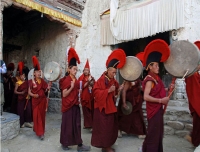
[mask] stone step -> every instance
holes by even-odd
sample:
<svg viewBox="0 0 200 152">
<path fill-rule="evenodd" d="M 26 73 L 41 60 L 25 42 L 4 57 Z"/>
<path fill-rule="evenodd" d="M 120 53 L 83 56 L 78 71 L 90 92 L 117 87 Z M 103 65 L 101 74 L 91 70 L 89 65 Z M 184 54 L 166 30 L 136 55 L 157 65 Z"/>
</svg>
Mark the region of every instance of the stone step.
<svg viewBox="0 0 200 152">
<path fill-rule="evenodd" d="M 4 141 L 9 140 L 15 137 L 19 134 L 20 127 L 19 120 L 19 116 L 15 114 L 4 112 L 3 111 L 3 116 L 5 119 L 6 120 L 1 120 L 0 127 L 1 125 L 1 141 Z"/>
<path fill-rule="evenodd" d="M 188 101 L 184 99 L 183 100 L 179 99 L 180 100 L 171 100 L 168 102 L 168 106 L 182 107 L 188 107 L 189 105 L 188 106 Z"/>
<path fill-rule="evenodd" d="M 180 107 L 176 106 L 178 107 L 172 106 L 167 106 L 166 113 L 167 114 L 174 115 L 172 114 L 180 115 L 180 116 L 184 114 L 190 114 L 189 107 Z"/>
<path fill-rule="evenodd" d="M 171 100 L 168 102 L 168 106 L 181 107 L 189 107 L 188 101 L 184 99 L 181 99 L 177 100 Z M 142 107 L 142 109 L 146 109 L 146 103 L 144 100 Z"/>
</svg>

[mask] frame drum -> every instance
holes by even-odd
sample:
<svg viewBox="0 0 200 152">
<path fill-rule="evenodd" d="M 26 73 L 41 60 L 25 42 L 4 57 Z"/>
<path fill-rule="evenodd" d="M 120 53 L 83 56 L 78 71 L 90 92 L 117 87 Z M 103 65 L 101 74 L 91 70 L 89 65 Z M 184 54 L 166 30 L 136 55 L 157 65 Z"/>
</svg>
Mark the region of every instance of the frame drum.
<svg viewBox="0 0 200 152">
<path fill-rule="evenodd" d="M 187 77 L 191 75 L 195 72 L 196 72 L 198 66 L 200 62 L 200 52 L 197 46 L 194 44 L 188 41 L 184 40 L 179 40 L 181 41 L 176 41 L 172 43 L 169 47 L 170 47 L 170 55 L 166 62 L 164 62 L 164 66 L 167 71 L 172 75 L 175 77 L 182 78 L 186 71 L 189 70 L 186 76 Z"/>
<path fill-rule="evenodd" d="M 49 62 L 45 65 L 44 70 L 44 77 L 49 81 L 54 81 L 58 80 L 61 75 L 61 70 L 60 66 L 57 62 L 51 61 L 53 62 Z"/>
<path fill-rule="evenodd" d="M 121 75 L 123 78 L 124 79 L 128 81 L 134 81 L 138 79 L 141 75 L 143 71 L 143 66 L 141 62 L 137 57 L 131 56 L 127 56 L 126 58 L 126 62 L 124 66 L 119 70 Z"/>
</svg>

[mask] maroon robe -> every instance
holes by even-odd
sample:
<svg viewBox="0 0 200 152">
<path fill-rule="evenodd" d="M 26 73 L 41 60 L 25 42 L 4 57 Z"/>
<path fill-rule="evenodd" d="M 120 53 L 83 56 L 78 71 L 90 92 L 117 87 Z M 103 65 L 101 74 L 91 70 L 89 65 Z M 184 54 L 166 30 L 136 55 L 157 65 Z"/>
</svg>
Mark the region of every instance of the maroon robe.
<svg viewBox="0 0 200 152">
<path fill-rule="evenodd" d="M 5 99 L 4 108 L 2 109 L 8 110 L 9 113 L 11 111 L 11 107 L 14 93 L 14 89 L 15 87 L 14 85 L 16 81 L 12 81 L 16 79 L 15 78 L 10 76 L 5 75 L 6 80 L 7 79 L 6 83 L 4 80 L 4 95 Z"/>
<path fill-rule="evenodd" d="M 188 98 L 189 104 L 189 108 L 191 113 L 193 117 L 193 128 L 191 136 L 192 137 L 192 141 L 193 145 L 197 147 L 199 145 L 200 145 L 200 112 L 200 74 L 197 72 L 191 76 L 185 79 L 186 85 L 186 90 Z"/>
<path fill-rule="evenodd" d="M 20 92 L 25 91 L 25 93 L 24 94 L 20 94 L 16 97 L 18 97 L 17 102 L 18 100 L 17 109 L 18 114 L 20 117 L 20 125 L 21 127 L 24 123 L 25 122 L 32 122 L 32 114 L 30 101 L 26 101 L 30 99 L 27 99 L 28 94 L 28 90 L 29 84 L 28 86 L 28 81 L 23 82 L 20 86 L 19 84 L 17 91 Z M 28 103 L 27 104 L 26 109 L 24 110 L 26 103 L 27 102 L 30 102 Z"/>
<path fill-rule="evenodd" d="M 114 79 L 109 79 L 104 73 L 97 81 L 94 86 L 93 90 L 95 99 L 94 104 L 93 128 L 92 135 L 91 144 L 96 147 L 100 148 L 104 148 L 111 147 L 115 142 L 117 138 L 118 134 L 118 128 L 117 113 L 117 109 L 115 106 L 114 96 L 118 93 L 117 92 L 119 86 L 118 82 Z M 108 89 L 113 85 L 117 86 L 116 87 L 116 91 L 114 92 L 108 93 Z"/>
<path fill-rule="evenodd" d="M 35 80 L 37 87 L 35 88 L 34 89 L 32 80 L 29 80 L 29 85 L 32 93 L 34 94 L 38 94 L 40 96 L 37 98 L 33 98 L 32 96 L 32 101 L 33 117 L 33 122 L 34 124 L 33 129 L 38 137 L 44 135 L 45 129 L 45 119 L 46 111 L 47 99 L 45 93 L 48 86 L 48 85 L 42 78 L 40 84 Z"/>
<path fill-rule="evenodd" d="M 11 113 L 18 114 L 18 95 L 14 93 L 13 94 L 11 106 Z M 13 83 L 16 83 L 18 79 L 16 78 L 18 77 L 13 77 Z"/>
<path fill-rule="evenodd" d="M 63 146 L 68 146 L 81 144 L 82 143 L 81 134 L 81 120 L 80 109 L 78 99 L 78 93 L 79 85 L 77 80 L 75 80 L 75 84 L 74 87 L 67 97 L 63 97 L 62 95 L 62 121 L 61 125 L 60 142 Z M 71 86 L 71 81 L 73 81 L 69 74 L 60 80 L 59 82 L 61 91 L 62 91 L 67 88 L 68 90 Z"/>
<path fill-rule="evenodd" d="M 79 80 L 79 84 L 81 80 L 82 82 L 82 86 L 81 101 L 82 108 L 84 120 L 84 127 L 87 128 L 91 128 L 92 126 L 92 102 L 94 97 L 92 89 L 90 93 L 90 91 L 88 85 L 85 87 L 84 86 L 86 82 L 87 84 L 88 78 L 90 76 L 84 76 L 84 74 L 82 74 L 79 78 L 78 82 Z"/>
<path fill-rule="evenodd" d="M 143 143 L 143 152 L 163 152 L 163 142 L 162 144 L 163 136 L 163 108 L 162 104 L 158 103 L 150 102 L 146 101 L 147 116 L 148 124 L 147 132 L 146 137 Z M 146 83 L 149 81 L 151 81 L 153 82 L 153 86 L 152 87 L 149 95 L 156 98 L 161 98 L 166 97 L 166 93 L 163 82 L 162 81 L 158 75 L 152 74 L 150 71 L 149 73 L 144 80 L 142 84 L 143 90 L 145 90 Z"/>
<path fill-rule="evenodd" d="M 138 81 L 135 81 L 135 85 L 128 89 L 126 93 L 126 101 L 129 101 L 132 105 L 133 109 L 131 113 L 132 114 L 126 115 L 123 114 L 121 109 L 123 105 L 122 98 L 121 96 L 118 108 L 118 116 L 119 130 L 126 132 L 127 134 L 144 135 L 146 134 L 146 128 L 143 117 L 142 107 L 143 99 L 142 94 L 140 88 L 140 80 L 136 80 Z"/>
</svg>

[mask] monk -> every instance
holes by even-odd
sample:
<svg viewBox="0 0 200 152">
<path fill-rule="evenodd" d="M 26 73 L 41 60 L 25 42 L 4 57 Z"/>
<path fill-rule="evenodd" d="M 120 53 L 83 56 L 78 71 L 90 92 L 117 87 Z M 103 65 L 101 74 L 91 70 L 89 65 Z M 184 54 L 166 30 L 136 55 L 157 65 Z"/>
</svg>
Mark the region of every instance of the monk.
<svg viewBox="0 0 200 152">
<path fill-rule="evenodd" d="M 28 92 L 29 94 L 32 98 L 33 119 L 33 123 L 34 123 L 33 129 L 38 137 L 42 140 L 44 139 L 45 127 L 45 119 L 46 113 L 47 99 L 46 94 L 50 88 L 51 87 L 51 83 L 47 84 L 41 77 L 41 71 L 39 63 L 35 55 L 31 58 L 33 59 L 34 69 L 34 78 L 33 80 L 29 80 L 29 88 Z"/>
<path fill-rule="evenodd" d="M 198 68 L 197 72 L 196 72 L 191 76 L 185 79 L 186 85 L 186 90 L 188 98 L 189 103 L 189 107 L 191 114 L 193 118 L 193 129 L 191 135 L 191 141 L 192 143 L 196 148 L 194 152 L 199 152 L 200 150 L 200 66 L 199 64 Z M 199 49 L 200 51 L 200 41 L 196 41 L 195 43 Z"/>
<path fill-rule="evenodd" d="M 13 97 L 15 85 L 16 82 L 14 76 L 13 72 L 15 68 L 15 67 L 14 63 L 9 63 L 7 67 L 7 72 L 4 76 L 4 94 L 5 100 L 4 107 L 4 111 L 11 112 L 11 108 Z"/>
<path fill-rule="evenodd" d="M 159 62 L 164 62 L 169 56 L 169 48 L 167 44 L 162 40 L 157 39 L 149 43 L 146 47 L 144 53 L 144 65 L 146 65 L 146 69 L 148 72 L 148 74 L 144 79 L 142 83 L 142 87 L 144 91 L 144 100 L 146 101 L 146 105 L 147 115 L 148 125 L 146 137 L 144 141 L 142 149 L 140 149 L 140 151 L 147 152 L 163 152 L 163 142 L 162 144 L 163 136 L 163 113 L 164 113 L 163 109 L 163 105 L 167 104 L 169 100 L 169 97 L 166 97 L 166 93 L 164 85 L 161 79 L 158 74 L 159 74 Z"/>
<path fill-rule="evenodd" d="M 92 103 L 94 99 L 93 93 L 92 89 L 95 82 L 94 78 L 92 77 L 90 73 L 90 69 L 88 59 L 87 61 L 84 68 L 83 73 L 78 79 L 79 83 L 82 82 L 82 86 L 81 101 L 83 114 L 84 120 L 84 128 L 92 128 L 92 113 L 93 105 Z"/>
<path fill-rule="evenodd" d="M 120 130 L 118 137 L 122 137 L 122 135 L 121 131 L 123 131 L 127 133 L 128 134 L 133 134 L 138 136 L 138 138 L 144 138 L 146 133 L 146 128 L 143 117 L 142 107 L 143 99 L 141 91 L 141 82 L 139 79 L 133 82 L 125 81 L 124 83 L 124 87 L 122 91 L 122 97 L 119 103 L 118 110 L 118 111 L 119 130 Z M 121 109 L 122 107 L 126 109 L 127 107 L 126 101 L 129 101 L 132 105 L 132 111 L 129 115 L 125 115 L 123 114 Z"/>
<path fill-rule="evenodd" d="M 93 127 L 91 143 L 94 147 L 102 148 L 102 151 L 107 152 L 114 152 L 115 150 L 111 147 L 115 142 L 117 138 L 118 134 L 118 126 L 117 113 L 117 109 L 115 106 L 115 100 L 116 96 L 121 89 L 123 89 L 123 86 L 119 87 L 119 85 L 117 81 L 116 81 L 114 77 L 116 74 L 117 68 L 120 68 L 124 66 L 126 60 L 126 56 L 123 50 L 119 49 L 113 51 L 109 56 L 106 63 L 107 71 L 102 74 L 95 84 L 93 89 L 94 91 L 94 98 L 95 96 L 94 106 Z"/>
<path fill-rule="evenodd" d="M 75 77 L 77 72 L 77 66 L 76 62 L 80 63 L 79 58 L 74 49 L 70 47 L 68 54 L 68 71 L 65 77 L 64 77 L 59 81 L 62 98 L 62 121 L 61 125 L 60 142 L 62 145 L 62 149 L 65 150 L 69 150 L 69 146 L 74 145 L 78 145 L 77 147 L 77 151 L 90 151 L 91 147 L 90 146 L 86 146 L 82 144 L 81 131 L 81 117 L 79 103 L 78 99 L 79 91 L 79 83 Z"/>
<path fill-rule="evenodd" d="M 7 72 L 7 68 L 5 62 L 2 60 L 0 60 L 0 82 L 1 80 L 0 86 L 1 98 L 0 96 L 1 101 L 0 104 L 1 102 L 1 107 L 0 111 L 1 113 L 0 117 L 2 121 L 6 119 L 2 116 L 3 112 L 3 106 L 5 101 L 4 96 L 4 90 L 3 81 L 4 83 L 3 74 L 5 74 Z"/>
<path fill-rule="evenodd" d="M 29 86 L 28 84 L 28 80 L 26 80 L 25 75 L 25 71 L 23 69 L 23 62 L 19 62 L 18 64 L 19 74 L 19 79 L 16 83 L 14 93 L 18 95 L 17 102 L 18 100 L 17 109 L 18 114 L 20 117 L 20 127 L 22 128 L 26 126 L 31 128 L 33 127 L 31 123 L 32 121 L 32 115 L 31 102 L 29 100 L 28 90 Z"/>
</svg>

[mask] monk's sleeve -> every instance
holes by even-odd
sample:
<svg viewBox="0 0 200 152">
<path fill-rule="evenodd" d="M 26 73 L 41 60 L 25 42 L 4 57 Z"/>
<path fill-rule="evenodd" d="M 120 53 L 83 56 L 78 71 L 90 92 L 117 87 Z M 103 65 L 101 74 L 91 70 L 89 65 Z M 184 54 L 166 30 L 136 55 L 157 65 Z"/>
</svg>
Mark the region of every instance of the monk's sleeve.
<svg viewBox="0 0 200 152">
<path fill-rule="evenodd" d="M 101 81 L 103 80 L 99 80 L 95 83 L 94 88 L 94 94 L 95 100 L 97 107 L 102 108 L 106 106 L 106 102 L 108 95 L 108 90 L 105 85 L 104 82 Z M 102 110 L 101 108 L 100 110 Z"/>
<path fill-rule="evenodd" d="M 62 88 L 60 89 L 64 90 L 65 89 L 69 89 L 71 86 L 71 81 L 70 80 L 66 78 L 62 83 L 61 87 L 62 85 Z"/>
<path fill-rule="evenodd" d="M 42 81 L 43 85 L 42 86 L 43 90 L 46 90 L 48 86 L 47 81 L 46 83 L 43 79 Z"/>
</svg>

